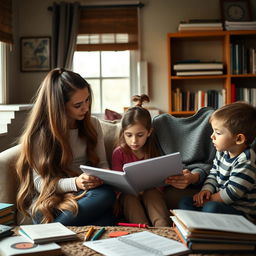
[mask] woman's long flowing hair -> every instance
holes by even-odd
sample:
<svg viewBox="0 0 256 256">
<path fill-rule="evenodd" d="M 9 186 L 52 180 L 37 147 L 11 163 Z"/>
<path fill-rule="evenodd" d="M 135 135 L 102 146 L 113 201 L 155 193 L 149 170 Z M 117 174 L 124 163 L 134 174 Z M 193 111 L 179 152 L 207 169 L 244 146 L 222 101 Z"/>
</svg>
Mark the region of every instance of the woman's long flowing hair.
<svg viewBox="0 0 256 256">
<path fill-rule="evenodd" d="M 52 222 L 54 218 L 54 210 L 68 210 L 76 214 L 78 213 L 77 197 L 72 193 L 58 193 L 56 185 L 60 178 L 72 177 L 78 175 L 69 169 L 73 159 L 72 151 L 69 142 L 69 127 L 65 108 L 65 104 L 69 101 L 71 96 L 79 89 L 87 88 L 90 96 L 90 107 L 83 121 L 78 121 L 78 135 L 86 141 L 87 147 L 85 154 L 89 165 L 96 166 L 99 160 L 96 154 L 95 150 L 97 142 L 97 133 L 90 120 L 91 114 L 91 106 L 92 92 L 89 85 L 79 74 L 66 70 L 57 68 L 49 72 L 41 84 L 36 96 L 33 107 L 26 123 L 25 129 L 20 139 L 21 148 L 21 152 L 16 164 L 16 168 L 20 185 L 17 197 L 17 208 L 25 215 L 30 215 L 29 212 L 32 211 L 32 216 L 39 212 L 43 215 L 42 223 Z M 38 194 L 33 184 L 33 169 L 42 177 L 41 192 Z"/>
</svg>

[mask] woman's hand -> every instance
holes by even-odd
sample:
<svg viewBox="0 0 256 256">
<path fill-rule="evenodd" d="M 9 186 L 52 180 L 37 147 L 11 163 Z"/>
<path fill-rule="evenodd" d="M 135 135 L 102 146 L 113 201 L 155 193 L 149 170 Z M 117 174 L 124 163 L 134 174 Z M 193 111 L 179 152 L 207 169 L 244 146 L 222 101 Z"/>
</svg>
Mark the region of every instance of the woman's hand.
<svg viewBox="0 0 256 256">
<path fill-rule="evenodd" d="M 198 182 L 200 174 L 198 173 L 191 173 L 188 169 L 184 169 L 182 175 L 171 176 L 166 179 L 165 182 L 167 184 L 171 185 L 176 188 L 180 189 L 184 189 L 191 184 L 194 184 Z"/>
<path fill-rule="evenodd" d="M 84 173 L 81 174 L 81 175 L 77 177 L 75 181 L 76 183 L 77 188 L 81 189 L 82 190 L 86 190 L 95 188 L 103 184 L 103 181 L 99 178 L 94 176 L 90 176 Z"/>
</svg>

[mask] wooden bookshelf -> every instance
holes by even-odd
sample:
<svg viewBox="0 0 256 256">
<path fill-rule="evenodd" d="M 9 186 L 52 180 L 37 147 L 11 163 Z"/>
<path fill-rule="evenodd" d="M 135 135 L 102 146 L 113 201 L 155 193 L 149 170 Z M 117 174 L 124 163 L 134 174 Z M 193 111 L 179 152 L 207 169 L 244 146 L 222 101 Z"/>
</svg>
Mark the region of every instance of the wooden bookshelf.
<svg viewBox="0 0 256 256">
<path fill-rule="evenodd" d="M 194 114 L 196 110 L 194 111 L 178 111 L 174 109 L 173 95 L 176 88 L 180 88 L 182 90 L 189 90 L 195 92 L 199 90 L 220 90 L 225 89 L 225 104 L 231 103 L 231 83 L 234 83 L 239 86 L 256 87 L 256 74 L 249 73 L 243 74 L 232 74 L 231 51 L 231 44 L 239 40 L 246 44 L 247 48 L 252 47 L 256 49 L 256 31 L 208 31 L 180 32 L 167 34 L 168 73 L 168 99 L 169 113 L 178 116 L 188 116 Z M 203 61 L 210 61 L 208 60 L 223 62 L 224 66 L 223 75 L 184 76 L 176 76 L 172 66 L 178 61 L 191 60 L 196 59 Z"/>
</svg>

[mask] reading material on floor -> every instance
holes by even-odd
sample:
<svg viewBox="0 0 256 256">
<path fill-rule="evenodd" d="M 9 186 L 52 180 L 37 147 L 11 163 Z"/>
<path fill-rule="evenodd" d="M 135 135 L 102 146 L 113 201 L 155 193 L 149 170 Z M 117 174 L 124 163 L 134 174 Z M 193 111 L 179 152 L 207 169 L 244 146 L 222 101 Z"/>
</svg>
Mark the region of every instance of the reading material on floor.
<svg viewBox="0 0 256 256">
<path fill-rule="evenodd" d="M 171 211 L 175 216 L 171 217 L 173 221 L 175 231 L 183 243 L 188 246 L 188 248 L 195 252 L 238 252 L 236 251 L 245 252 L 250 252 L 255 250 L 256 246 L 256 225 L 255 225 L 242 216 L 236 215 L 213 213 L 197 212 L 199 211 L 177 210 L 176 209 Z"/>
<path fill-rule="evenodd" d="M 0 203 L 0 217 L 3 216 L 7 215 L 11 213 L 15 210 L 14 204 L 6 203 Z"/>
<path fill-rule="evenodd" d="M 6 203 L 0 203 L 0 224 L 2 224 L 9 225 L 14 224 L 15 218 L 15 208 L 14 204 Z"/>
<path fill-rule="evenodd" d="M 157 235 L 148 231 L 142 231 L 144 232 L 139 232 L 120 237 L 104 239 L 93 241 L 84 242 L 83 244 L 88 247 L 94 250 L 107 256 L 138 256 L 145 255 L 149 256 L 158 255 L 179 255 L 186 254 L 191 251 L 185 246 L 181 243 L 177 241 Z"/>
<path fill-rule="evenodd" d="M 7 225 L 1 225 L 0 223 L 0 239 L 4 237 L 11 236 L 13 234 L 12 227 Z"/>
<path fill-rule="evenodd" d="M 55 243 L 50 243 L 41 245 L 37 244 L 34 244 L 30 242 L 25 238 L 21 236 L 14 236 L 6 238 L 0 240 L 0 255 L 3 256 L 9 256 L 18 255 L 20 256 L 25 255 L 23 256 L 29 255 L 46 256 L 44 255 L 51 256 L 60 255 L 62 254 L 61 247 Z"/>
<path fill-rule="evenodd" d="M 181 175 L 183 167 L 180 154 L 179 152 L 174 153 L 149 159 L 128 163 L 123 166 L 123 172 L 103 169 L 89 166 L 82 165 L 80 166 L 81 170 L 89 175 L 96 176 L 100 178 L 106 183 L 110 185 L 123 192 L 136 195 L 140 192 L 145 190 L 151 188 L 164 185 L 164 180 L 168 177 L 174 175 Z"/>
<path fill-rule="evenodd" d="M 30 225 L 21 225 L 19 230 L 19 234 L 20 234 L 31 242 L 34 243 L 38 243 L 38 244 L 50 242 L 56 242 L 72 240 L 76 239 L 77 237 L 76 233 L 72 231 L 59 222 L 55 222 L 57 223 L 38 224 Z"/>
</svg>

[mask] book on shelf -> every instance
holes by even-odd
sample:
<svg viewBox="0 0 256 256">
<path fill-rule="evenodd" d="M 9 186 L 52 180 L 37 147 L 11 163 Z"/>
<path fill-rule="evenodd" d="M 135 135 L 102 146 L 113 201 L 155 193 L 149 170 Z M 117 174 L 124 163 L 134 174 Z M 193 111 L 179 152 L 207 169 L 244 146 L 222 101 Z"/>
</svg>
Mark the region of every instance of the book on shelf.
<svg viewBox="0 0 256 256">
<path fill-rule="evenodd" d="M 6 215 L 15 211 L 15 207 L 14 204 L 6 203 L 0 203 L 0 217 Z"/>
<path fill-rule="evenodd" d="M 172 107 L 173 111 L 196 111 L 201 108 L 204 107 L 211 107 L 215 109 L 216 109 L 226 104 L 226 91 L 224 88 L 220 90 L 210 90 L 202 91 L 204 90 L 199 90 L 195 92 L 189 91 L 184 91 L 179 88 L 174 88 L 176 89 L 172 91 Z"/>
<path fill-rule="evenodd" d="M 178 31 L 182 31 L 201 30 L 215 30 L 219 31 L 223 30 L 223 27 L 222 22 L 194 22 L 190 21 L 188 22 L 180 22 L 180 23 L 178 27 Z"/>
<path fill-rule="evenodd" d="M 41 245 L 39 244 L 34 244 L 30 242 L 27 241 L 27 239 L 21 236 L 10 236 L 12 237 L 5 238 L 1 240 L 0 241 L 0 255 L 3 256 L 12 256 L 16 255 L 23 256 L 29 255 L 38 256 L 45 256 L 45 255 L 49 256 L 62 255 L 62 251 L 60 246 L 54 242 Z"/>
<path fill-rule="evenodd" d="M 59 222 L 54 222 L 56 223 L 37 224 L 31 225 L 21 225 L 19 230 L 19 234 L 26 238 L 29 242 L 40 244 L 50 242 L 56 242 L 73 240 L 77 238 L 77 237 L 76 233 L 72 231 Z"/>
<path fill-rule="evenodd" d="M 256 21 L 228 21 L 226 20 L 224 24 L 226 30 L 256 30 Z"/>
<path fill-rule="evenodd" d="M 109 256 L 118 256 L 120 255 L 127 256 L 134 255 L 132 256 L 149 255 L 180 255 L 187 254 L 191 251 L 185 246 L 179 242 L 153 233 L 148 231 L 139 232 L 115 238 L 101 239 L 102 240 L 84 242 L 83 244 L 88 247 L 104 255 Z"/>
<path fill-rule="evenodd" d="M 168 177 L 174 175 L 178 175 L 182 174 L 183 167 L 181 157 L 179 152 L 174 153 L 135 162 L 124 164 L 123 171 L 118 171 L 99 168 L 83 165 L 80 166 L 82 171 L 89 175 L 96 176 L 102 179 L 106 183 L 112 186 L 118 190 L 131 194 L 137 195 L 138 193 L 147 189 L 159 186 L 165 185 L 164 180 Z"/>
<path fill-rule="evenodd" d="M 197 62 L 193 63 L 177 63 L 173 65 L 173 69 L 176 70 L 182 71 L 189 70 L 223 70 L 224 66 L 222 62 Z"/>
<path fill-rule="evenodd" d="M 178 76 L 192 76 L 209 75 L 222 75 L 223 73 L 223 71 L 221 70 L 205 70 L 197 71 L 194 70 L 190 71 L 177 71 L 176 74 Z"/>
</svg>

